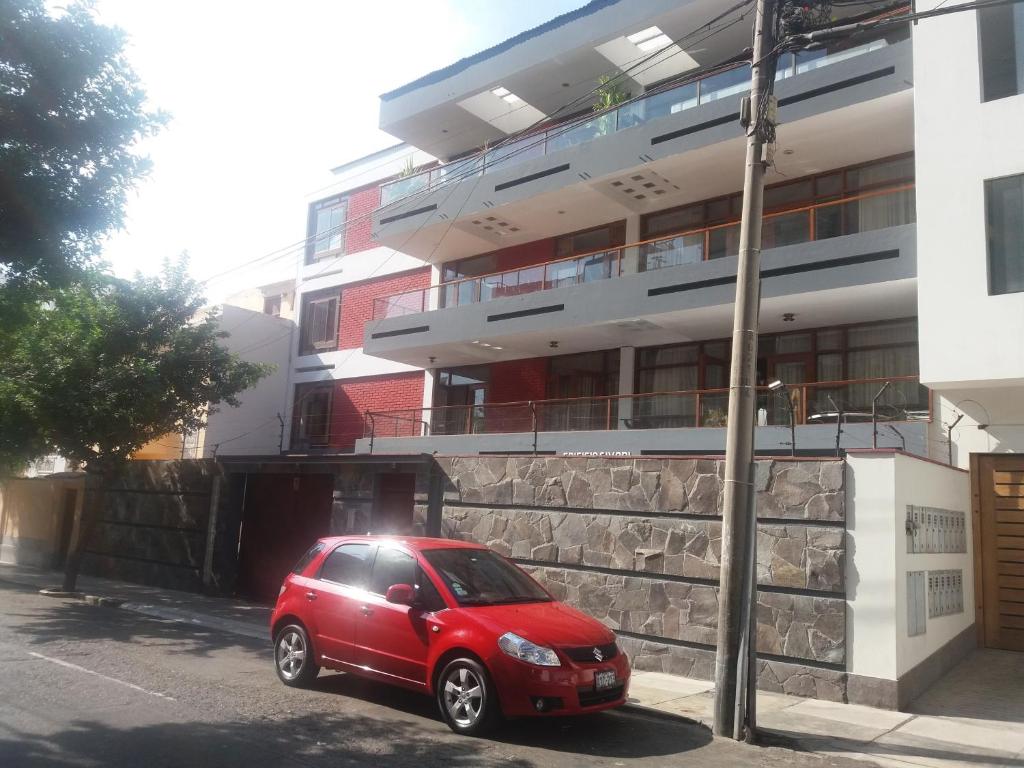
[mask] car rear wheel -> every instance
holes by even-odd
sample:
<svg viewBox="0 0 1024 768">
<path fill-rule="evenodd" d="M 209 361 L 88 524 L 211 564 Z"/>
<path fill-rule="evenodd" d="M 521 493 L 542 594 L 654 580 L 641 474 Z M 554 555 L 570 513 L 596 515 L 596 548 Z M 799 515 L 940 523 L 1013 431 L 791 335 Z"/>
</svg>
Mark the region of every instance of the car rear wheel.
<svg viewBox="0 0 1024 768">
<path fill-rule="evenodd" d="M 275 666 L 279 679 L 288 686 L 299 687 L 308 685 L 317 676 L 319 669 L 315 662 L 307 631 L 300 624 L 292 624 L 284 627 L 279 631 L 275 640 Z"/>
<path fill-rule="evenodd" d="M 457 658 L 446 665 L 438 678 L 437 697 L 442 716 L 451 729 L 457 733 L 468 735 L 481 735 L 492 727 L 498 716 L 499 708 L 494 686 L 486 669 L 476 660 L 469 658 Z"/>
</svg>

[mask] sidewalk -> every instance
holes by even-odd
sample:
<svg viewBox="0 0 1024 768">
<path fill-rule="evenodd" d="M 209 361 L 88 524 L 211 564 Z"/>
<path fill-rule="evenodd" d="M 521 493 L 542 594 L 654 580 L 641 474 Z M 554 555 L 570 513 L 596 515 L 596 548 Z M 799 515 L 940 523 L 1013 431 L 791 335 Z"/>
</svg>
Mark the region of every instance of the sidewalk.
<svg viewBox="0 0 1024 768">
<path fill-rule="evenodd" d="M 914 712 L 903 713 L 764 692 L 758 693 L 758 725 L 770 737 L 781 737 L 797 749 L 823 754 L 860 759 L 891 768 L 973 766 L 1024 766 L 1024 654 L 984 650 L 976 652 L 911 706 Z M 78 586 L 86 594 L 125 600 L 121 608 L 156 618 L 207 627 L 269 643 L 269 607 L 81 575 Z M 713 706 L 712 683 L 653 672 L 634 672 L 630 688 L 630 706 L 711 726 Z M 21 566 L 0 564 L 0 579 L 38 589 L 60 583 L 60 574 Z"/>
<path fill-rule="evenodd" d="M 890 711 L 759 691 L 757 699 L 759 730 L 783 737 L 796 748 L 821 754 L 859 759 L 894 768 L 914 766 L 1024 766 L 1024 654 L 993 651 L 978 651 L 912 706 L 916 713 Z M 713 714 L 713 683 L 652 672 L 634 672 L 630 687 L 630 700 L 636 707 L 691 719 L 711 727 Z"/>
<path fill-rule="evenodd" d="M 113 598 L 126 601 L 119 608 L 161 619 L 177 621 L 219 630 L 267 642 L 269 648 L 270 638 L 269 624 L 271 607 L 228 599 L 158 588 L 84 575 L 79 575 L 77 589 L 88 595 Z M 36 588 L 59 585 L 62 578 L 61 573 L 14 565 L 0 564 L 0 580 Z"/>
</svg>

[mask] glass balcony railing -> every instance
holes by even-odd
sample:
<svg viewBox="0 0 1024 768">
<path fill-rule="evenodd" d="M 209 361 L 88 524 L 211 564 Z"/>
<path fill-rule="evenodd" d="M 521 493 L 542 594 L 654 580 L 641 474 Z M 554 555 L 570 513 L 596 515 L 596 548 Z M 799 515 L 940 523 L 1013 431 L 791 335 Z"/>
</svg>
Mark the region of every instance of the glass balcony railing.
<svg viewBox="0 0 1024 768">
<path fill-rule="evenodd" d="M 650 95 L 606 112 L 583 119 L 578 119 L 529 135 L 483 153 L 449 163 L 381 185 L 381 206 L 438 186 L 447 180 L 467 178 L 496 171 L 528 160 L 575 146 L 701 105 L 743 94 L 749 89 L 749 66 L 741 64 L 732 69 Z M 853 47 L 832 51 L 826 49 L 785 54 L 781 57 L 776 77 L 779 81 L 875 51 L 893 44 L 884 39 L 878 39 Z"/>
<path fill-rule="evenodd" d="M 611 396 L 407 409 L 367 413 L 364 437 L 401 437 L 539 432 L 588 431 L 682 428 L 722 428 L 727 426 L 728 389 L 714 389 L 645 393 Z M 851 423 L 876 421 L 889 423 L 927 421 L 931 418 L 930 391 L 919 383 L 918 376 L 894 376 L 788 385 L 788 395 L 757 387 L 757 426 L 789 426 L 791 414 L 795 425 Z M 889 384 L 872 413 L 872 401 L 884 383 Z"/>
<path fill-rule="evenodd" d="M 460 306 L 618 277 L 622 275 L 696 263 L 738 254 L 739 222 L 731 222 L 680 233 L 615 249 L 595 252 L 497 273 L 458 280 L 374 300 L 373 319 L 400 317 L 448 307 Z M 913 223 L 915 219 L 914 185 L 903 185 L 766 215 L 763 220 L 762 249 L 769 249 Z M 633 261 L 626 257 L 631 251 L 637 254 Z"/>
</svg>

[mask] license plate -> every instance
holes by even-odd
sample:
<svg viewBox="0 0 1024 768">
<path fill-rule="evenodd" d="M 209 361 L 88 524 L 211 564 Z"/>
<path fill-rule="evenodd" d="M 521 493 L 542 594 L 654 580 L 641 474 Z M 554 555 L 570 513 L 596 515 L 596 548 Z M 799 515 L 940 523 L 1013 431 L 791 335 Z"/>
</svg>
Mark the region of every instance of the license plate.
<svg viewBox="0 0 1024 768">
<path fill-rule="evenodd" d="M 602 690 L 613 687 L 616 683 L 615 670 L 600 670 L 595 673 L 595 690 Z"/>
</svg>

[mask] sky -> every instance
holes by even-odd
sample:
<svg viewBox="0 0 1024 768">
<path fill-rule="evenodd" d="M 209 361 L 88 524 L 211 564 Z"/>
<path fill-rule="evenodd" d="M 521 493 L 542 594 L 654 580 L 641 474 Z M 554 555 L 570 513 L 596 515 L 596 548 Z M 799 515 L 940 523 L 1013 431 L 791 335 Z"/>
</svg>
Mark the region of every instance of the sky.
<svg viewBox="0 0 1024 768">
<path fill-rule="evenodd" d="M 171 120 L 162 132 L 138 148 L 152 159 L 152 172 L 129 197 L 125 230 L 113 234 L 106 243 L 103 256 L 117 275 L 156 274 L 164 260 L 188 251 L 193 276 L 201 280 L 304 239 L 306 218 L 305 196 L 330 183 L 329 168 L 398 142 L 378 129 L 378 95 L 584 4 L 584 0 L 282 0 L 96 0 L 99 20 L 122 28 L 129 35 L 128 56 L 147 91 L 151 106 L 169 113 Z M 294 276 L 294 262 L 281 261 L 263 272 L 238 269 L 207 284 L 207 297 L 212 303 L 245 288 Z"/>
</svg>

